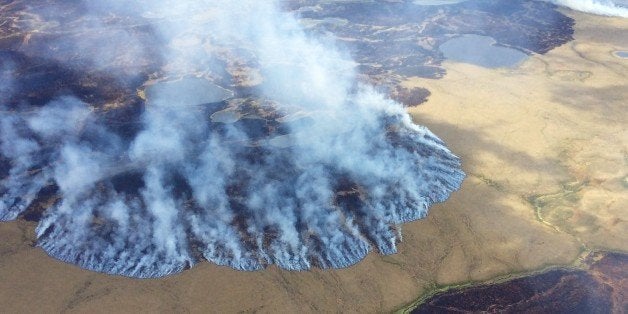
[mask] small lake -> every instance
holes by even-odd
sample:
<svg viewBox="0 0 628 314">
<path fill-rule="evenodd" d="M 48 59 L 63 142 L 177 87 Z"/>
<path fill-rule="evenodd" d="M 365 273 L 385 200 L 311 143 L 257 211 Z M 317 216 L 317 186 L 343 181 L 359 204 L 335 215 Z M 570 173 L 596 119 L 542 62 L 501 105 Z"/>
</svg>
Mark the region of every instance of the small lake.
<svg viewBox="0 0 628 314">
<path fill-rule="evenodd" d="M 229 123 L 234 123 L 241 119 L 243 117 L 242 116 L 239 112 L 232 109 L 223 109 L 225 110 L 218 111 L 214 113 L 210 116 L 212 122 L 217 122 L 231 124 Z"/>
<path fill-rule="evenodd" d="M 623 59 L 628 59 L 628 51 L 615 51 L 614 54 L 617 57 Z"/>
<path fill-rule="evenodd" d="M 233 97 L 233 92 L 217 85 L 203 78 L 190 77 L 174 81 L 169 81 L 159 82 L 146 88 L 145 94 L 148 101 L 151 102 L 156 101 L 164 104 L 183 105 L 197 105 L 215 103 Z"/>
<path fill-rule="evenodd" d="M 437 5 L 446 5 L 455 4 L 467 1 L 468 0 L 416 0 L 413 2 L 414 4 L 430 6 Z"/>
<path fill-rule="evenodd" d="M 495 40 L 490 37 L 470 34 L 454 38 L 442 44 L 439 48 L 444 55 L 446 59 L 458 62 L 467 63 L 489 68 L 512 67 L 516 66 L 528 58 L 528 55 L 518 50 L 514 49 L 495 45 Z"/>
</svg>

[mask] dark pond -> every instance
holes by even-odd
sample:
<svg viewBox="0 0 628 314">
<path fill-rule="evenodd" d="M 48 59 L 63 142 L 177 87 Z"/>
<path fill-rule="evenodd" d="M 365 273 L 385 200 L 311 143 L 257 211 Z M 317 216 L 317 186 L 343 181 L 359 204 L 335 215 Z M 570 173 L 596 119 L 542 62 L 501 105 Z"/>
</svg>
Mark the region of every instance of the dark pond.
<svg viewBox="0 0 628 314">
<path fill-rule="evenodd" d="M 446 59 L 464 63 L 468 63 L 488 68 L 512 67 L 516 66 L 528 57 L 528 55 L 518 50 L 506 47 L 496 46 L 493 38 L 485 36 L 475 35 L 466 35 L 454 38 L 446 42 L 439 47 Z"/>
</svg>

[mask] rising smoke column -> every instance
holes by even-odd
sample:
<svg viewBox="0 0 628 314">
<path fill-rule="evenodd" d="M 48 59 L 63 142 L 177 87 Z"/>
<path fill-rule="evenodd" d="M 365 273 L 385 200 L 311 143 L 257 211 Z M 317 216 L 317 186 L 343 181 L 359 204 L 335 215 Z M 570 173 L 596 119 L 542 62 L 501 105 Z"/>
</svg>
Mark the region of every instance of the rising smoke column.
<svg viewBox="0 0 628 314">
<path fill-rule="evenodd" d="M 223 72 L 213 54 L 221 49 L 177 48 L 176 41 L 188 35 L 201 36 L 210 47 L 238 47 L 254 57 L 264 78 L 256 97 L 269 100 L 261 109 L 274 111 L 286 117 L 305 114 L 308 119 L 285 119 L 281 126 L 289 130 L 280 136 L 288 145 L 242 145 L 256 140 L 249 127 L 242 123 L 212 123 L 198 106 L 207 95 L 188 86 L 176 89 L 155 85 L 141 118 L 142 130 L 131 139 L 124 139 L 102 123 L 90 105 L 70 96 L 58 98 L 35 113 L 5 115 L 1 122 L 3 131 L 2 154 L 11 164 L 10 175 L 2 180 L 3 200 L 0 215 L 4 220 L 13 219 L 26 209 L 37 189 L 51 181 L 58 186 L 61 199 L 45 212 L 37 228 L 38 245 L 54 257 L 96 271 L 138 277 L 157 277 L 179 272 L 203 259 L 242 270 L 257 270 L 271 263 L 290 270 L 346 267 L 359 261 L 374 248 L 383 254 L 394 254 L 400 235 L 395 225 L 424 217 L 432 203 L 444 201 L 463 179 L 459 161 L 431 131 L 414 124 L 402 106 L 357 80 L 354 61 L 328 38 L 305 33 L 292 13 L 282 12 L 276 2 L 246 0 L 238 1 L 154 1 L 133 13 L 138 18 L 156 19 L 156 32 L 167 46 L 161 51 L 169 76 L 176 77 L 210 66 L 215 73 Z M 127 8 L 116 3 L 85 2 L 95 15 Z M 38 165 L 42 177 L 23 175 Z M 93 64 L 102 64 L 103 54 L 95 54 Z"/>
<path fill-rule="evenodd" d="M 610 0 L 545 0 L 552 3 L 570 8 L 574 10 L 600 15 L 612 16 L 628 18 L 628 7 L 619 5 Z"/>
</svg>

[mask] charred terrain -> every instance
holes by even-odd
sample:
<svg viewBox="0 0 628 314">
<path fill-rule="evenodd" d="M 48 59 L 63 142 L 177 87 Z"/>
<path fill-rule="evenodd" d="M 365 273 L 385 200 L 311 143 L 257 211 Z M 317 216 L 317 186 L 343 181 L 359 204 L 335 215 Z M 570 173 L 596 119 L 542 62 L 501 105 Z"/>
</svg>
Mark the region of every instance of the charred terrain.
<svg viewBox="0 0 628 314">
<path fill-rule="evenodd" d="M 426 300 L 418 307 L 411 313 L 457 312 L 519 312 L 602 313 L 622 313 L 628 306 L 625 293 L 628 289 L 628 271 L 625 267 L 628 263 L 628 256 L 620 253 L 592 253 L 584 259 L 583 269 L 554 269 L 534 275 L 510 280 L 490 285 L 485 285 L 443 293 Z"/>
</svg>

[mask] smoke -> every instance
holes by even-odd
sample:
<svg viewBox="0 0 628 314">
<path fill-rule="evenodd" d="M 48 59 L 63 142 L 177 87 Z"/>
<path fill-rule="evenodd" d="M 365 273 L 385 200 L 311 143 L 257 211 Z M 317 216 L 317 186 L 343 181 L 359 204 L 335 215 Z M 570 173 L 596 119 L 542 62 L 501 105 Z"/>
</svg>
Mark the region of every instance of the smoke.
<svg viewBox="0 0 628 314">
<path fill-rule="evenodd" d="M 617 4 L 610 0 L 547 0 L 547 1 L 558 5 L 563 6 L 579 11 L 600 15 L 621 17 L 628 18 L 628 7 L 621 6 Z"/>
<path fill-rule="evenodd" d="M 10 98 L 15 87 L 13 78 L 15 63 L 8 57 L 3 56 L 0 65 L 0 117 L 0 169 L 1 179 L 0 192 L 2 196 L 0 203 L 0 221 L 14 220 L 34 199 L 47 180 L 49 174 L 33 166 L 42 162 L 41 157 L 37 154 L 41 149 L 40 145 L 34 140 L 28 138 L 29 131 L 25 125 L 25 121 L 17 116 L 10 114 L 5 107 L 4 99 Z"/>
<path fill-rule="evenodd" d="M 62 197 L 45 212 L 37 228 L 38 245 L 54 257 L 96 271 L 138 277 L 157 277 L 179 272 L 203 259 L 242 270 L 256 270 L 272 263 L 289 270 L 348 267 L 362 259 L 373 247 L 383 254 L 394 254 L 401 235 L 396 225 L 424 217 L 432 203 L 444 201 L 464 178 L 459 161 L 432 132 L 413 123 L 403 107 L 357 79 L 355 62 L 330 38 L 305 33 L 292 13 L 281 11 L 277 2 L 248 0 L 234 1 L 163 1 L 144 2 L 141 9 L 118 2 L 87 1 L 90 25 L 105 29 L 116 26 L 103 17 L 118 14 L 151 24 L 163 63 L 163 76 L 171 79 L 147 87 L 147 105 L 141 117 L 141 130 L 129 138 L 119 134 L 101 118 L 100 111 L 72 96 L 59 97 L 35 112 L 10 111 L 0 119 L 2 156 L 9 160 L 10 172 L 1 182 L 2 204 L 0 218 L 10 221 L 26 210 L 44 184 L 56 184 Z M 145 58 L 144 50 L 156 50 L 143 41 L 131 43 L 131 52 L 125 52 L 123 43 L 138 37 L 133 33 L 117 31 L 103 51 L 84 55 L 88 65 L 103 68 L 116 63 L 118 49 L 125 59 Z M 250 76 L 257 72 L 263 79 L 248 96 L 237 96 L 204 81 L 234 72 L 234 63 Z M 73 47 L 90 47 L 91 38 L 71 37 Z M 219 113 L 234 115 L 228 119 L 218 120 Z M 66 37 L 59 44 L 68 45 Z"/>
</svg>

